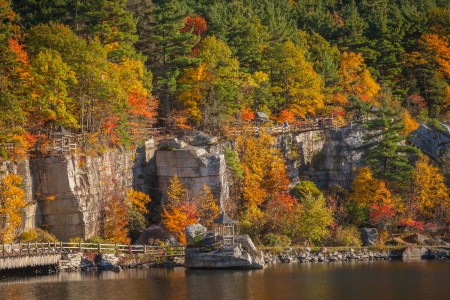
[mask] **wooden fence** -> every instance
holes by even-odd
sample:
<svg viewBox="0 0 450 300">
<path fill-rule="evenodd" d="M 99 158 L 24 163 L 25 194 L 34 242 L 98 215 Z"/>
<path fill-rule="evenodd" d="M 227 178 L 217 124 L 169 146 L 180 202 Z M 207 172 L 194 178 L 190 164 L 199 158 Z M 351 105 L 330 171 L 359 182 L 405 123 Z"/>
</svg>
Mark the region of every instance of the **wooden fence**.
<svg viewBox="0 0 450 300">
<path fill-rule="evenodd" d="M 51 254 L 64 253 L 87 252 L 125 254 L 146 254 L 157 257 L 177 257 L 184 256 L 184 246 L 160 246 L 138 245 L 111 244 L 93 243 L 79 243 L 57 242 L 53 242 L 49 243 L 29 243 L 7 244 L 0 244 L 0 258 Z"/>
</svg>

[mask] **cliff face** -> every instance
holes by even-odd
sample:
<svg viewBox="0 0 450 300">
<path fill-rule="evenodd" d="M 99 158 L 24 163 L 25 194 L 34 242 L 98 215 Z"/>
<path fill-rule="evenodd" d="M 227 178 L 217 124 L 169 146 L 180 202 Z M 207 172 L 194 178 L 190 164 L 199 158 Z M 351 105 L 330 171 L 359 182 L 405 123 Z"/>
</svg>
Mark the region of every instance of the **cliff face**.
<svg viewBox="0 0 450 300">
<path fill-rule="evenodd" d="M 224 155 L 212 150 L 209 152 L 203 147 L 190 146 L 183 142 L 176 139 L 169 139 L 161 142 L 156 153 L 156 164 L 159 189 L 162 194 L 162 202 L 167 198 L 167 190 L 170 180 L 174 176 L 178 176 L 180 180 L 188 191 L 190 196 L 197 196 L 203 194 L 203 187 L 206 183 L 209 187 L 222 206 L 228 197 L 228 186 L 226 178 L 226 165 Z"/>
<path fill-rule="evenodd" d="M 279 144 L 288 161 L 288 170 L 291 180 L 295 181 L 298 176 L 301 179 L 314 181 L 317 185 L 322 188 L 338 185 L 348 187 L 356 175 L 357 170 L 362 166 L 362 153 L 353 149 L 362 145 L 364 132 L 360 127 L 355 125 L 350 128 L 349 126 L 340 128 L 321 131 L 312 131 L 300 133 L 291 136 L 287 135 L 279 137 Z"/>
<path fill-rule="evenodd" d="M 41 225 L 43 225 L 59 239 L 64 241 L 76 236 L 86 238 L 100 234 L 102 210 L 105 199 L 109 199 L 114 193 L 124 194 L 133 183 L 133 151 L 117 150 L 112 150 L 97 157 L 89 157 L 76 155 L 60 157 L 38 158 L 31 160 L 31 171 L 36 198 L 41 212 Z"/>
</svg>

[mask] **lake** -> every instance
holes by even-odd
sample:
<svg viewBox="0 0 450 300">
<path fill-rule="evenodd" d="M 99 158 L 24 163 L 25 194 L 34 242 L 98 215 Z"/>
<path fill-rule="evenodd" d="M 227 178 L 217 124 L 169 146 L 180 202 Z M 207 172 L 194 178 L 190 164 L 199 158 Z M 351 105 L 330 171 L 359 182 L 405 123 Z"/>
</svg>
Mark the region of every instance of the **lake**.
<svg viewBox="0 0 450 300">
<path fill-rule="evenodd" d="M 165 269 L 130 269 L 119 273 L 107 272 L 98 273 L 90 272 L 82 272 L 62 273 L 54 275 L 30 277 L 10 277 L 0 279 L 0 299 L 94 299 L 98 300 L 133 299 L 259 299 L 415 299 L 450 299 L 450 261 L 426 261 L 406 263 L 398 261 L 386 261 L 384 262 L 343 262 L 306 264 L 302 263 L 271 265 L 264 270 L 187 270 L 183 268 Z"/>
</svg>

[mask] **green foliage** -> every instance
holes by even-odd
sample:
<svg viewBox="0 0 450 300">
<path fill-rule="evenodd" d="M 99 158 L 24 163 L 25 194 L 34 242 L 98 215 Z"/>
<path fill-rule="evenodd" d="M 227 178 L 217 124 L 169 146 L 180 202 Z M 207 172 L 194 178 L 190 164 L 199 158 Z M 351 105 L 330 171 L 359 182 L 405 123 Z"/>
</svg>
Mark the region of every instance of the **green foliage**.
<svg viewBox="0 0 450 300">
<path fill-rule="evenodd" d="M 227 166 L 233 173 L 235 177 L 239 179 L 243 179 L 244 177 L 244 172 L 238 160 L 238 156 L 237 153 L 230 148 L 229 147 L 225 147 L 224 149 L 224 153 L 225 159 Z"/>
<path fill-rule="evenodd" d="M 291 193 L 299 202 L 303 202 L 304 199 L 309 195 L 315 198 L 322 196 L 324 195 L 322 193 L 313 182 L 304 180 L 305 181 L 302 181 L 297 184 L 292 188 Z"/>
<path fill-rule="evenodd" d="M 291 245 L 291 240 L 288 236 L 284 235 L 280 235 L 272 233 L 269 233 L 263 236 L 263 243 L 265 246 L 276 247 L 287 247 Z"/>
<path fill-rule="evenodd" d="M 332 213 L 331 209 L 327 208 L 325 205 L 325 199 L 323 196 L 315 197 L 308 195 L 302 201 L 303 205 L 303 209 L 301 214 L 299 218 L 300 230 L 300 234 L 301 238 L 305 240 L 309 244 L 318 245 L 322 244 L 323 239 L 329 235 L 330 231 L 330 226 L 333 222 Z"/>
<path fill-rule="evenodd" d="M 327 241 L 327 245 L 332 246 L 358 247 L 362 246 L 362 242 L 360 238 L 360 232 L 357 227 L 351 226 L 338 226 L 335 230 L 335 231 L 331 238 Z"/>
</svg>

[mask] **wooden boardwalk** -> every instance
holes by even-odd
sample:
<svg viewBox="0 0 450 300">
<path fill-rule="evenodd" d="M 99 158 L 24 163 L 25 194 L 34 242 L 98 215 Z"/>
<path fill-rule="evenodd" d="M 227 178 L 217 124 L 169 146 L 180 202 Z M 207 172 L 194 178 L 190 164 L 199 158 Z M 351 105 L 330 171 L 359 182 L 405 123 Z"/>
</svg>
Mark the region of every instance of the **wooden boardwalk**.
<svg viewBox="0 0 450 300">
<path fill-rule="evenodd" d="M 159 246 L 137 245 L 112 244 L 90 243 L 71 243 L 55 242 L 53 243 L 32 243 L 2 244 L 0 247 L 0 270 L 42 266 L 47 266 L 56 265 L 61 258 L 61 254 L 86 252 L 118 254 L 143 254 L 155 258 L 184 257 L 185 246 Z"/>
</svg>

